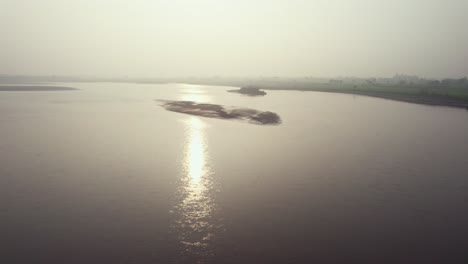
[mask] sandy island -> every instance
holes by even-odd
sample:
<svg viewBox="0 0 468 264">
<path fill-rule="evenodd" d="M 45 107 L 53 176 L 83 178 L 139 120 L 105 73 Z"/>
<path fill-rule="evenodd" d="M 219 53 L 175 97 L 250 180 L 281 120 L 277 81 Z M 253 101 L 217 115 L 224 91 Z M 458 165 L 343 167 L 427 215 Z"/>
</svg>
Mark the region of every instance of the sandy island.
<svg viewBox="0 0 468 264">
<path fill-rule="evenodd" d="M 252 87 L 242 87 L 242 88 L 235 90 L 228 90 L 228 92 L 235 93 L 237 93 L 250 96 L 264 96 L 267 94 L 266 92 L 259 89 L 260 88 Z"/>
<path fill-rule="evenodd" d="M 170 111 L 199 116 L 211 118 L 240 120 L 255 124 L 266 125 L 273 125 L 282 123 L 280 117 L 275 113 L 267 111 L 260 111 L 253 109 L 247 108 L 227 107 L 215 104 L 199 103 L 191 101 L 179 101 L 159 100 L 155 100 L 161 103 L 161 106 Z"/>
<path fill-rule="evenodd" d="M 0 85 L 0 91 L 64 91 L 77 90 L 79 89 L 69 87 L 55 86 L 30 86 L 4 85 Z"/>
</svg>

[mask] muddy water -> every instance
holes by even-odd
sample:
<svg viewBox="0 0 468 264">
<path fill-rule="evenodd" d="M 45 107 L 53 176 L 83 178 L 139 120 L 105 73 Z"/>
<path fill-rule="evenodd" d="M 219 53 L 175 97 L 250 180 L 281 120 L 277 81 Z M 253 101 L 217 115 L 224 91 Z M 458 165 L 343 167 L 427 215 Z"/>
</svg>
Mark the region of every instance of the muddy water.
<svg viewBox="0 0 468 264">
<path fill-rule="evenodd" d="M 309 92 L 273 91 L 262 97 L 251 97 L 225 92 L 232 88 L 174 84 L 158 85 L 95 83 L 82 84 L 64 83 L 59 86 L 76 87 L 80 91 L 0 92 L 0 202 L 2 263 L 408 263 L 457 262 L 466 257 L 468 244 L 468 140 L 468 114 L 465 110 L 417 105 L 366 97 Z M 232 120 L 221 120 L 165 111 L 154 100 L 179 100 L 242 107 L 274 112 L 281 116 L 282 124 L 274 126 L 260 126 Z"/>
</svg>

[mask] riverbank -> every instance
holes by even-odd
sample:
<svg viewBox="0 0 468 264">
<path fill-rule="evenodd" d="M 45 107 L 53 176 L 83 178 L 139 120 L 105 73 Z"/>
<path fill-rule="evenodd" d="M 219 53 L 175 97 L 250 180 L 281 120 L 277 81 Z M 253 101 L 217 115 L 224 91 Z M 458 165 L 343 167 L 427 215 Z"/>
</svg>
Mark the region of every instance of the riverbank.
<svg viewBox="0 0 468 264">
<path fill-rule="evenodd" d="M 334 89 L 277 89 L 261 88 L 267 90 L 285 90 L 306 91 L 304 92 L 311 91 L 320 92 L 337 93 L 350 94 L 364 96 L 374 97 L 383 99 L 399 101 L 411 103 L 428 105 L 439 106 L 443 106 L 461 108 L 468 108 L 468 100 L 459 99 L 448 96 L 429 94 L 425 95 L 421 95 L 408 93 L 391 93 L 379 91 L 342 90 Z"/>
<path fill-rule="evenodd" d="M 69 87 L 55 86 L 39 86 L 41 85 L 34 86 L 28 85 L 30 86 L 20 85 L 0 85 L 0 91 L 16 92 L 25 91 L 66 91 L 77 90 L 79 89 Z"/>
<path fill-rule="evenodd" d="M 377 89 L 374 91 L 352 90 L 338 89 L 317 89 L 312 88 L 308 89 L 283 89 L 286 90 L 309 91 L 336 93 L 350 94 L 380 98 L 390 100 L 400 101 L 404 102 L 420 104 L 438 106 L 444 106 L 451 107 L 464 108 L 468 109 L 468 100 L 462 98 L 446 95 L 431 93 L 427 93 L 421 92 L 420 94 L 416 93 L 404 92 L 392 92 L 380 91 Z M 273 90 L 284 90 L 282 89 L 270 89 Z M 261 88 L 267 90 L 269 88 Z"/>
<path fill-rule="evenodd" d="M 65 82 L 73 80 L 75 82 L 109 82 L 145 84 L 184 83 L 188 84 L 237 87 L 249 87 L 261 90 L 281 90 L 304 91 L 326 92 L 352 94 L 406 102 L 411 103 L 462 108 L 468 109 L 468 87 L 462 87 L 445 86 L 433 87 L 414 84 L 388 85 L 372 83 L 330 83 L 328 79 L 310 78 L 243 78 L 237 77 L 227 78 L 221 77 L 217 78 L 171 78 L 129 79 L 70 79 L 64 78 L 60 79 L 48 78 L 22 78 L 16 79 L 12 77 L 8 78 L 0 76 L 0 82 L 4 82 L 5 86 L 0 86 L 0 91 L 43 91 L 66 90 L 73 90 L 73 88 L 52 86 L 33 86 L 33 82 L 48 82 L 40 84 L 45 85 L 58 81 Z M 22 89 L 15 85 L 8 85 L 7 83 L 22 84 Z"/>
<path fill-rule="evenodd" d="M 468 109 L 468 89 L 464 88 L 434 88 L 411 86 L 392 86 L 369 84 L 354 85 L 348 84 L 312 83 L 288 82 L 280 82 L 276 83 L 272 82 L 224 82 L 220 80 L 216 82 L 206 82 L 202 81 L 194 82 L 190 82 L 190 84 L 207 85 L 217 85 L 242 87 L 246 86 L 264 90 L 305 91 L 324 92 L 350 94 L 359 95 L 419 104 L 463 108 Z"/>
</svg>

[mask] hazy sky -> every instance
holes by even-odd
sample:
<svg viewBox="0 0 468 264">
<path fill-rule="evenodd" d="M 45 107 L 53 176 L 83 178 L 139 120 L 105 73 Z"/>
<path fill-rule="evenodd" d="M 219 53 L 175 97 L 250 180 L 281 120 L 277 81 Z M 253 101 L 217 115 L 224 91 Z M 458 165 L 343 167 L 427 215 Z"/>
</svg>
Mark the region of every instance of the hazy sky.
<svg viewBox="0 0 468 264">
<path fill-rule="evenodd" d="M 468 0 L 241 0 L 0 0 L 0 73 L 21 74 L 94 75 L 143 77 L 237 75 L 262 76 L 386 76 L 398 73 L 417 74 L 426 77 L 458 77 L 468 75 Z"/>
</svg>

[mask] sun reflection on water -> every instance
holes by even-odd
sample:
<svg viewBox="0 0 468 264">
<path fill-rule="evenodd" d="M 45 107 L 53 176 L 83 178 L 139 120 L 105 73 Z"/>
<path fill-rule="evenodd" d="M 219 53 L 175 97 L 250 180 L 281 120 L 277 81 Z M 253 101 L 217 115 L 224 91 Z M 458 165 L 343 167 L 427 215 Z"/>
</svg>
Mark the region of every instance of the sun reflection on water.
<svg viewBox="0 0 468 264">
<path fill-rule="evenodd" d="M 191 183 L 194 185 L 198 186 L 203 175 L 205 171 L 205 151 L 206 151 L 204 143 L 203 134 L 202 130 L 204 125 L 200 120 L 196 118 L 192 118 L 189 122 L 189 141 L 187 147 L 188 147 L 186 155 L 186 170 Z"/>
<path fill-rule="evenodd" d="M 203 86 L 193 85 L 187 85 L 187 84 L 183 86 L 184 88 L 180 91 L 179 100 L 186 101 L 193 101 L 203 103 L 208 103 L 212 101 L 212 96 L 208 94 Z"/>
<path fill-rule="evenodd" d="M 206 257 L 211 255 L 210 242 L 213 238 L 216 227 L 213 218 L 213 213 L 215 209 L 215 204 L 213 198 L 214 186 L 212 178 L 213 171 L 210 165 L 204 131 L 206 127 L 205 123 L 197 117 L 191 117 L 186 123 L 186 138 L 185 155 L 183 163 L 183 173 L 181 181 L 181 185 L 178 194 L 179 200 L 175 210 L 176 214 L 176 231 L 178 235 L 178 239 L 182 246 L 185 253 L 190 255 L 189 257 L 197 258 Z"/>
</svg>

